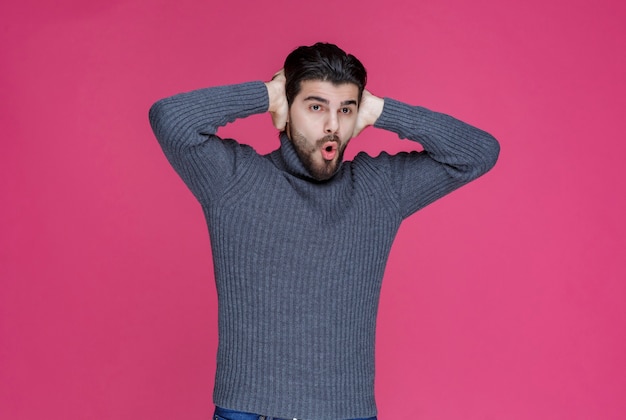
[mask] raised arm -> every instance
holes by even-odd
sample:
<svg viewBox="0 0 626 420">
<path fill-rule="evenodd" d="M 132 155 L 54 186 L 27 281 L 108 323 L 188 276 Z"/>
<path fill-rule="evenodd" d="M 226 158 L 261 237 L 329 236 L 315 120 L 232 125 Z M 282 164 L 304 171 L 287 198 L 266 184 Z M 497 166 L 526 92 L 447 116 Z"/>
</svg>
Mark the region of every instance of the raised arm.
<svg viewBox="0 0 626 420">
<path fill-rule="evenodd" d="M 218 128 L 239 118 L 244 118 L 250 115 L 268 111 L 269 101 L 267 88 L 263 82 L 250 82 L 241 84 L 208 88 L 180 94 L 160 100 L 150 108 L 149 119 L 156 137 L 169 161 L 200 202 L 208 202 L 225 188 L 235 174 L 236 163 L 244 161 L 246 156 L 254 153 L 252 149 L 230 140 L 223 140 L 216 136 Z"/>
<path fill-rule="evenodd" d="M 370 104 L 364 113 L 359 131 L 368 125 L 394 132 L 401 138 L 419 142 L 424 150 L 420 152 L 400 153 L 393 156 L 382 154 L 378 160 L 387 162 L 381 166 L 389 171 L 388 176 L 392 183 L 392 188 L 396 195 L 401 213 L 405 217 L 487 172 L 494 166 L 499 154 L 499 144 L 492 135 L 448 115 L 431 111 L 423 107 L 413 106 L 388 98 L 383 100 L 368 93 L 369 102 L 363 101 L 363 105 Z M 385 104 L 380 110 L 381 102 Z"/>
</svg>

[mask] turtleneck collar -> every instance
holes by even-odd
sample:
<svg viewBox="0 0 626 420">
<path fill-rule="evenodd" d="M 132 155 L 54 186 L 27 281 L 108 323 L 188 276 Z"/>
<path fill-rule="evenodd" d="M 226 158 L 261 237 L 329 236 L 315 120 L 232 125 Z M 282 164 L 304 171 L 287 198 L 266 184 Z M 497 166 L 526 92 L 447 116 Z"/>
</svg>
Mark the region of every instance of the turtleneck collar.
<svg viewBox="0 0 626 420">
<path fill-rule="evenodd" d="M 319 181 L 314 178 L 303 164 L 298 155 L 291 141 L 283 130 L 279 135 L 281 145 L 279 150 L 272 153 L 272 158 L 278 166 L 295 176 L 317 183 L 324 183 L 333 180 L 335 176 L 341 167 L 342 164 L 338 165 L 333 177 L 326 181 Z"/>
</svg>

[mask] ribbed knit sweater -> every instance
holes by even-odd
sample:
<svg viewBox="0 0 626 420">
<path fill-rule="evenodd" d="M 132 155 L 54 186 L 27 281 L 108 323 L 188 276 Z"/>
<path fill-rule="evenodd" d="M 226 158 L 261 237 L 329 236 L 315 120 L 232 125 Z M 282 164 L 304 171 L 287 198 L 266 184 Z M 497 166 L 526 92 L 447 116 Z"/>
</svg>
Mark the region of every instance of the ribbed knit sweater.
<svg viewBox="0 0 626 420">
<path fill-rule="evenodd" d="M 375 324 L 383 273 L 394 237 L 403 219 L 437 199 L 488 171 L 495 163 L 500 148 L 491 135 L 443 114 L 385 98 L 384 109 L 375 126 L 420 143 L 425 150 L 373 157 L 361 152 L 351 161 L 344 161 L 330 181 L 316 182 L 301 163 L 289 139 L 281 133 L 279 149 L 266 155 L 257 154 L 250 146 L 215 136 L 219 126 L 269 109 L 268 91 L 262 81 L 203 89 L 160 100 L 150 109 L 150 122 L 166 156 L 203 207 L 210 234 L 218 298 L 219 340 L 213 403 L 221 407 L 285 418 L 332 420 L 376 416 L 374 394 Z"/>
</svg>

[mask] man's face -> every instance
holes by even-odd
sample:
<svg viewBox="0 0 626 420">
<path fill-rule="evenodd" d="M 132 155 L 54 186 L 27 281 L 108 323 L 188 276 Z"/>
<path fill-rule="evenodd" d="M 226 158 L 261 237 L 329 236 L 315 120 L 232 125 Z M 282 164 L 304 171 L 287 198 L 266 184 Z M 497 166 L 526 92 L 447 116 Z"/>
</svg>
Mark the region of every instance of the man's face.
<svg viewBox="0 0 626 420">
<path fill-rule="evenodd" d="M 336 85 L 326 81 L 312 80 L 301 82 L 301 90 L 290 105 L 287 132 L 301 161 L 315 179 L 322 180 L 329 179 L 335 172 L 342 160 L 344 151 L 352 136 L 357 119 L 358 109 L 358 87 L 351 83 Z"/>
</svg>

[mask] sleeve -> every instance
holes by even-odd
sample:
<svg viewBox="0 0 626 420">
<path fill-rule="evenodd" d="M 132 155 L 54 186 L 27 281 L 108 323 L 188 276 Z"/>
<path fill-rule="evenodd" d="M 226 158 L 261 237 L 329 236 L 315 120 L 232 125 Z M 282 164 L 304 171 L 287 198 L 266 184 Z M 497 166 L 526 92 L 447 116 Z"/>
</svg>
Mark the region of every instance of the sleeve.
<svg viewBox="0 0 626 420">
<path fill-rule="evenodd" d="M 192 192 L 201 203 L 207 203 L 222 192 L 234 178 L 238 168 L 254 151 L 250 147 L 239 144 L 232 140 L 222 140 L 216 134 L 218 128 L 232 122 L 236 119 L 267 111 L 269 104 L 267 89 L 262 81 L 201 89 L 159 100 L 150 108 L 149 119 L 152 129 L 168 160 Z"/>
<path fill-rule="evenodd" d="M 401 153 L 391 156 L 385 154 L 378 157 L 388 162 L 384 166 L 389 172 L 388 177 L 391 181 L 391 187 L 397 200 L 402 217 L 406 217 L 436 200 L 489 171 L 495 164 L 499 154 L 500 146 L 496 139 L 488 133 L 445 114 L 434 112 L 422 107 L 408 105 L 386 97 L 382 114 L 376 122 L 375 127 L 394 132 L 401 138 L 419 142 L 425 150 L 418 152 Z"/>
</svg>

